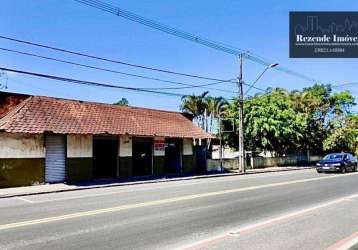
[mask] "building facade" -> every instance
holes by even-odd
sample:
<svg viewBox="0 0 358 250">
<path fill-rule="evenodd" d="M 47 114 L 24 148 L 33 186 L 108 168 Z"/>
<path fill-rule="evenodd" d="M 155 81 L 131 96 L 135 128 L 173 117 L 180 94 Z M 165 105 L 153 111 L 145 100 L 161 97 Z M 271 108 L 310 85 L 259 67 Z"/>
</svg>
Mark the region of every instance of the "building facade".
<svg viewBox="0 0 358 250">
<path fill-rule="evenodd" d="M 124 179 L 139 176 L 159 176 L 171 174 L 181 174 L 197 172 L 198 168 L 194 145 L 206 139 L 212 137 L 194 125 L 183 113 L 96 103 L 37 96 L 26 96 L 1 92 L 0 99 L 0 187 L 6 187 L 30 185 L 46 183 L 66 182 L 70 183 L 87 180 L 106 178 L 120 178 Z"/>
</svg>

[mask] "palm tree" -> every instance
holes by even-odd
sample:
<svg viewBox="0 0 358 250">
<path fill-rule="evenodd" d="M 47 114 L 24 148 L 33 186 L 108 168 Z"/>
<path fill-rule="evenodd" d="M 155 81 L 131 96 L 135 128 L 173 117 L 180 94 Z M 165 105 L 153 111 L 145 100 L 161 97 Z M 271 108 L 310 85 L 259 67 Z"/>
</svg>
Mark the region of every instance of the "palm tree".
<svg viewBox="0 0 358 250">
<path fill-rule="evenodd" d="M 182 97 L 182 103 L 180 107 L 180 109 L 184 112 L 191 114 L 193 116 L 193 120 L 196 120 L 199 125 L 204 129 L 204 115 L 206 107 L 206 103 L 205 99 L 207 95 L 210 92 L 206 91 L 204 92 L 199 96 L 192 94 L 194 95 L 187 95 Z"/>
<path fill-rule="evenodd" d="M 210 120 L 210 128 L 207 130 L 212 132 L 213 127 L 213 123 L 214 119 L 218 119 L 219 116 L 223 109 L 228 106 L 228 103 L 226 99 L 222 97 L 214 97 L 208 96 L 205 101 L 206 101 L 207 112 Z"/>
</svg>

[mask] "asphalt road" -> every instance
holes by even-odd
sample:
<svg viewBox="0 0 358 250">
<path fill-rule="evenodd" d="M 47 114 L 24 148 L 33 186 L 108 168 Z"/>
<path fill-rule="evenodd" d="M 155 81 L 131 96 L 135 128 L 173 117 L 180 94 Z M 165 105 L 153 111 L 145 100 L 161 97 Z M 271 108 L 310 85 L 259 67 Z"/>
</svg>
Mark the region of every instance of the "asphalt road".
<svg viewBox="0 0 358 250">
<path fill-rule="evenodd" d="M 354 240 L 358 239 L 358 174 L 318 174 L 313 170 L 296 171 L 204 179 L 104 188 L 78 191 L 0 199 L 0 249 L 180 249 L 338 249 L 343 246 L 355 249 Z"/>
</svg>

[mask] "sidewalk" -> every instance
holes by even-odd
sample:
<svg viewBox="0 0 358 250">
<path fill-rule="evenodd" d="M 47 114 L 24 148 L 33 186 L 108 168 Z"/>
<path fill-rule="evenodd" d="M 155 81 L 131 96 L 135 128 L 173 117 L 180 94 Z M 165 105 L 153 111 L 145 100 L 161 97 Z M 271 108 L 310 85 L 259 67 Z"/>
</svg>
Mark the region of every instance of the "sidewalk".
<svg viewBox="0 0 358 250">
<path fill-rule="evenodd" d="M 244 175 L 246 174 L 234 171 L 230 171 L 232 172 L 224 173 L 205 174 L 197 175 L 183 176 L 148 178 L 135 178 L 124 180 L 115 179 L 97 180 L 82 182 L 71 185 L 63 183 L 55 184 L 47 184 L 31 186 L 22 187 L 6 188 L 0 189 L 0 198 L 7 198 L 19 196 L 26 196 L 31 195 L 42 194 L 71 191 L 111 187 L 117 186 L 134 185 L 151 183 L 155 183 L 175 181 L 188 180 L 220 177 L 240 175 Z M 255 169 L 251 169 L 247 170 L 246 175 L 253 174 L 266 173 L 311 169 L 313 167 L 269 167 L 271 168 Z"/>
</svg>

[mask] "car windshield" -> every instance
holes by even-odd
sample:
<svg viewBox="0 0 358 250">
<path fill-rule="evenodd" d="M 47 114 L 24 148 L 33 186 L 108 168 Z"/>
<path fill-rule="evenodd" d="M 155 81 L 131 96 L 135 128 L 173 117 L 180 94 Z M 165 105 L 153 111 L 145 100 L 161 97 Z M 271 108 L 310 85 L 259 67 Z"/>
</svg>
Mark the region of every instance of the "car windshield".
<svg viewBox="0 0 358 250">
<path fill-rule="evenodd" d="M 323 159 L 324 160 L 339 160 L 343 159 L 343 154 L 328 154 L 330 155 L 326 155 Z"/>
</svg>

